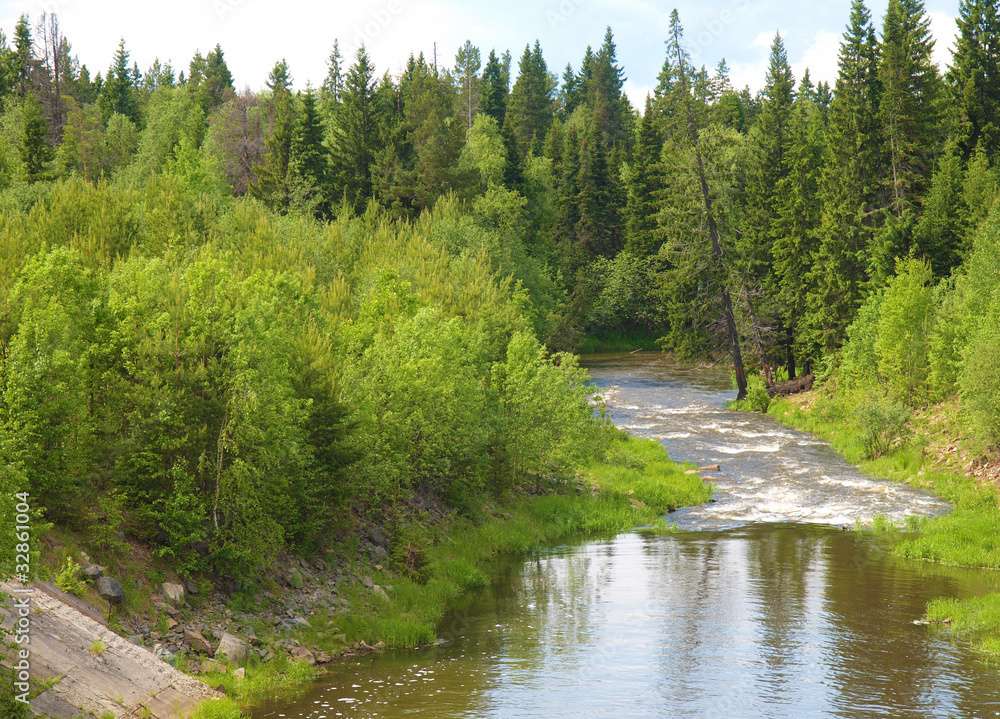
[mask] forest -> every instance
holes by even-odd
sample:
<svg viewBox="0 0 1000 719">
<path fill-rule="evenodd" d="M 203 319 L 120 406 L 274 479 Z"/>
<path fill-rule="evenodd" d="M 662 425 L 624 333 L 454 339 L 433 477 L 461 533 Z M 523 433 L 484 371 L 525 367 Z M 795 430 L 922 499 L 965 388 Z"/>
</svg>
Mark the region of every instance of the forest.
<svg viewBox="0 0 1000 719">
<path fill-rule="evenodd" d="M 840 46 L 835 85 L 793 75 L 781 35 L 775 35 L 762 90 L 733 87 L 724 59 L 710 71 L 690 57 L 677 11 L 670 18 L 658 84 L 641 109 L 630 105 L 611 28 L 560 74 L 549 68 L 537 40 L 518 53 L 463 44 L 450 67 L 414 53 L 400 75 L 380 74 L 364 46 L 347 59 L 334 41 L 322 86 L 295 89 L 294 68 L 278 59 L 264 89 L 240 91 L 219 45 L 178 71 L 166 60 L 139 69 L 122 39 L 103 73 L 80 64 L 56 14 L 22 18 L 0 42 L 0 464 L 4 493 L 30 490 L 39 522 L 71 528 L 110 552 L 126 538 L 146 543 L 186 575 L 205 572 L 248 581 L 283 551 L 306 552 L 346 532 L 358 516 L 386 518 L 418 493 L 471 512 L 479 498 L 559 488 L 608 445 L 609 431 L 592 407 L 592 391 L 573 351 L 654 346 L 683 358 L 726 357 L 740 396 L 759 396 L 766 384 L 808 373 L 846 387 L 879 388 L 870 411 L 881 426 L 935 402 L 949 401 L 984 455 L 1000 447 L 1000 379 L 994 366 L 1000 345 L 1000 216 L 993 212 L 1000 176 L 1000 2 L 961 0 L 952 66 L 937 68 L 927 12 L 921 0 L 891 0 L 880 28 L 861 0 L 853 1 Z"/>
</svg>

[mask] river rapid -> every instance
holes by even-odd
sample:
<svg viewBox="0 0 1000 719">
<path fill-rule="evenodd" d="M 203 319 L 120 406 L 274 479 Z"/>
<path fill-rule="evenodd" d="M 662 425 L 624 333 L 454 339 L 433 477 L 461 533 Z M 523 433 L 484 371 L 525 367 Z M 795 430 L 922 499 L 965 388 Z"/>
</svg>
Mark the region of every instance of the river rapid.
<svg viewBox="0 0 1000 719">
<path fill-rule="evenodd" d="M 880 514 L 897 520 L 947 511 L 944 503 L 915 489 L 865 478 L 816 438 L 782 427 L 766 416 L 728 411 L 724 405 L 734 397 L 725 370 L 679 368 L 658 354 L 592 356 L 587 363 L 615 424 L 636 434 L 659 439 L 675 459 L 722 467 L 710 476 L 716 489 L 713 503 L 676 512 L 668 518 L 684 531 L 666 537 L 627 533 L 610 540 L 555 547 L 529 559 L 509 562 L 491 589 L 451 616 L 440 645 L 426 650 L 365 657 L 335 665 L 303 699 L 259 707 L 254 719 L 332 719 L 336 717 L 506 718 L 743 717 L 1000 717 L 1000 672 L 940 630 L 919 624 L 927 601 L 938 596 L 967 596 L 1000 589 L 997 573 L 952 569 L 895 559 L 874 539 L 851 528 Z"/>
</svg>

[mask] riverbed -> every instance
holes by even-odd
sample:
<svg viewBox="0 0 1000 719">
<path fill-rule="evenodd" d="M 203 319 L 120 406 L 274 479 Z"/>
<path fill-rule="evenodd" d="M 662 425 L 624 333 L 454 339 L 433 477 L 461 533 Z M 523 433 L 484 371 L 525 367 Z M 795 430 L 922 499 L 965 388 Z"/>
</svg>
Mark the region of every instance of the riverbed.
<svg viewBox="0 0 1000 719">
<path fill-rule="evenodd" d="M 733 395 L 725 369 L 692 369 L 674 365 L 658 354 L 595 356 L 587 361 L 613 422 L 631 432 L 660 440 L 675 459 L 721 468 L 710 475 L 715 488 L 713 503 L 676 512 L 668 518 L 682 531 L 661 537 L 629 532 L 609 540 L 555 547 L 527 560 L 511 561 L 492 586 L 449 619 L 438 647 L 366 657 L 336 665 L 303 699 L 259 708 L 255 719 L 522 717 L 587 719 L 593 717 L 1000 717 L 1000 672 L 942 631 L 919 623 L 928 600 L 940 596 L 964 597 L 1000 588 L 996 573 L 946 568 L 896 559 L 878 539 L 853 528 L 880 515 L 896 520 L 948 511 L 942 501 L 904 485 L 881 482 L 863 476 L 818 439 L 783 427 L 765 416 L 726 410 Z"/>
</svg>

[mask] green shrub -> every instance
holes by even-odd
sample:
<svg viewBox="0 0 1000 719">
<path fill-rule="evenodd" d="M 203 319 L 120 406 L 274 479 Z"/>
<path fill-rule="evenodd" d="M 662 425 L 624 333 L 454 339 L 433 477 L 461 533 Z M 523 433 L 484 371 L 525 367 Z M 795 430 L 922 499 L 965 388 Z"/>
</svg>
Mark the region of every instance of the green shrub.
<svg viewBox="0 0 1000 719">
<path fill-rule="evenodd" d="M 869 459 L 875 459 L 887 453 L 904 437 L 906 425 L 910 413 L 903 404 L 890 400 L 876 400 L 859 406 L 855 411 L 854 416 L 858 426 L 865 457 Z"/>
<path fill-rule="evenodd" d="M 80 576 L 80 571 L 81 567 L 68 555 L 63 567 L 56 576 L 55 581 L 56 586 L 63 591 L 81 597 L 87 587 Z"/>
<path fill-rule="evenodd" d="M 962 367 L 959 374 L 959 384 L 962 410 L 974 435 L 984 447 L 992 448 L 1000 445 L 1000 372 L 997 367 L 1000 356 L 1000 292 L 996 292 L 988 311 L 965 353 Z"/>
<path fill-rule="evenodd" d="M 928 336 L 934 313 L 934 290 L 932 286 L 933 274 L 930 266 L 926 261 L 908 260 L 898 263 L 896 276 L 891 279 L 885 291 L 880 307 L 874 345 L 878 377 L 896 399 L 912 406 L 920 404 L 926 397 L 926 386 L 929 369 L 928 358 Z"/>
<path fill-rule="evenodd" d="M 732 403 L 734 408 L 746 411 L 752 411 L 766 413 L 771 403 L 771 398 L 767 390 L 766 384 L 762 376 L 756 373 L 748 375 L 747 382 L 747 394 L 744 400 Z"/>
<path fill-rule="evenodd" d="M 847 329 L 847 339 L 840 353 L 840 364 L 838 370 L 838 376 L 846 387 L 866 385 L 875 381 L 877 369 L 877 357 L 875 347 L 878 335 L 878 326 L 884 293 L 879 290 L 870 294 L 860 308 L 854 320 Z"/>
</svg>

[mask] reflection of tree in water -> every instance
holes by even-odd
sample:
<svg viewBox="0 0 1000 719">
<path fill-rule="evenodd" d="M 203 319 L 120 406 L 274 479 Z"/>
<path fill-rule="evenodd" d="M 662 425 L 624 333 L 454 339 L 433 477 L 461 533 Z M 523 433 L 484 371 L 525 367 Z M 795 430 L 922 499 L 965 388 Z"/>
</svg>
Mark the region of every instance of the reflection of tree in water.
<svg viewBox="0 0 1000 719">
<path fill-rule="evenodd" d="M 956 666 L 970 661 L 955 645 L 946 641 L 928 641 L 926 628 L 912 626 L 912 619 L 922 617 L 929 598 L 955 593 L 953 582 L 939 574 L 922 574 L 913 567 L 860 545 L 861 540 L 845 532 L 829 540 L 826 547 L 830 568 L 826 585 L 827 611 L 835 626 L 827 660 L 842 716 L 861 717 L 873 707 L 911 707 L 911 714 L 898 713 L 893 716 L 915 716 L 940 715 L 943 702 L 965 695 L 963 702 L 970 700 L 967 682 L 955 682 L 955 676 L 969 677 L 978 674 L 969 667 Z M 965 712 L 955 708 L 945 710 L 947 716 L 976 716 L 976 711 Z M 994 681 L 991 691 L 995 694 L 997 688 Z M 980 696 L 976 706 L 982 707 Z"/>
</svg>

